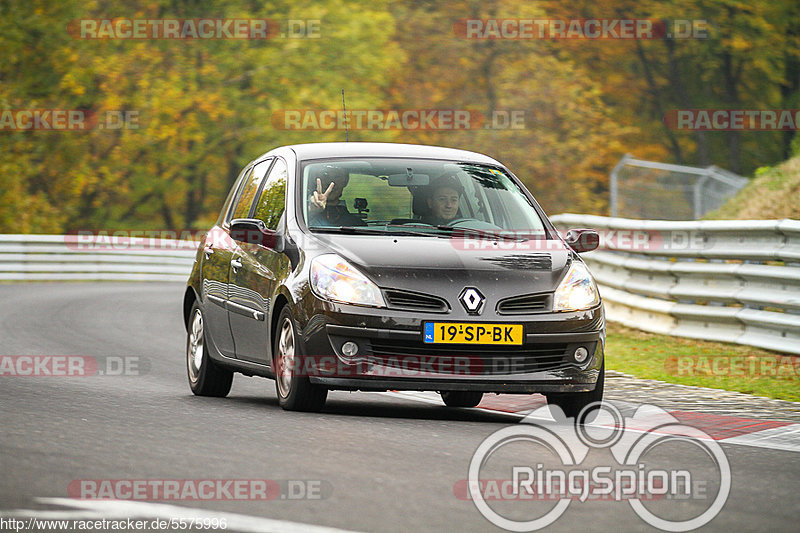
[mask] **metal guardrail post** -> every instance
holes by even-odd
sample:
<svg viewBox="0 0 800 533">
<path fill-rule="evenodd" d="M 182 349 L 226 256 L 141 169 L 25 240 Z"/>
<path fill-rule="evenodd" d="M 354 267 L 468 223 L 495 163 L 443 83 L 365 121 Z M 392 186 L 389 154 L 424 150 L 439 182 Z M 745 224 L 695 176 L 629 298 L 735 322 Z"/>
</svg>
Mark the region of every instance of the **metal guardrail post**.
<svg viewBox="0 0 800 533">
<path fill-rule="evenodd" d="M 693 195 L 694 195 L 693 202 L 693 215 L 696 220 L 701 218 L 704 213 L 702 199 L 702 190 L 706 182 L 710 177 L 707 175 L 702 177 L 694 184 Z"/>
<path fill-rule="evenodd" d="M 625 165 L 632 156 L 629 154 L 625 154 L 610 172 L 610 183 L 609 187 L 610 193 L 610 200 L 609 204 L 610 210 L 610 216 L 614 217 L 618 216 L 618 204 L 619 200 L 618 181 L 618 176 L 619 172 Z"/>
</svg>

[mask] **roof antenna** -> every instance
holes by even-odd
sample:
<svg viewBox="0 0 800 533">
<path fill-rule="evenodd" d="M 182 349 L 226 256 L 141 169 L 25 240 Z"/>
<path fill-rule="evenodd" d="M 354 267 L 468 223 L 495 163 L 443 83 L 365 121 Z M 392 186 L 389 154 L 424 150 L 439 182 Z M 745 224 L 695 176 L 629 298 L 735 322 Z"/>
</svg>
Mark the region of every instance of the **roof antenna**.
<svg viewBox="0 0 800 533">
<path fill-rule="evenodd" d="M 343 88 L 341 89 L 342 95 L 342 100 L 343 110 L 345 125 L 345 130 L 346 142 L 349 142 L 348 130 L 348 126 L 346 113 L 345 98 L 345 92 Z"/>
</svg>

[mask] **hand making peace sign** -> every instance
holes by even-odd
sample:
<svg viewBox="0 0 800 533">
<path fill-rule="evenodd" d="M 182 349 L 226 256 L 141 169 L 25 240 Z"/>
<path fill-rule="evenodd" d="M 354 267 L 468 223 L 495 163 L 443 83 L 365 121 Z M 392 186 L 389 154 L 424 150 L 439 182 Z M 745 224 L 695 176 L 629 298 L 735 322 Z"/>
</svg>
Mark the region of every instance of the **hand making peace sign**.
<svg viewBox="0 0 800 533">
<path fill-rule="evenodd" d="M 317 177 L 317 190 L 313 192 L 312 196 L 310 200 L 312 205 L 321 209 L 325 209 L 327 204 L 328 198 L 332 191 L 335 185 L 332 181 L 323 193 L 321 179 Z"/>
</svg>

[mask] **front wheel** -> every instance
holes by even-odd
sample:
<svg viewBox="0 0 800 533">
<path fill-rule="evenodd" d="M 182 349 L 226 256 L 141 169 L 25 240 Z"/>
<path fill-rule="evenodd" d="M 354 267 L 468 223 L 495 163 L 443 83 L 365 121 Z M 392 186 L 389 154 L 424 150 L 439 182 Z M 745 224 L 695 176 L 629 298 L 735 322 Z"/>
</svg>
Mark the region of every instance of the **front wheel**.
<svg viewBox="0 0 800 533">
<path fill-rule="evenodd" d="M 205 349 L 204 320 L 203 314 L 196 301 L 190 312 L 190 320 L 187 335 L 187 345 L 186 352 L 187 370 L 190 388 L 195 395 L 201 396 L 224 397 L 230 392 L 234 373 L 218 365 L 212 361 Z"/>
<path fill-rule="evenodd" d="M 327 388 L 318 385 L 312 384 L 307 376 L 299 375 L 298 370 L 302 362 L 302 358 L 297 341 L 295 324 L 289 307 L 285 306 L 279 315 L 277 331 L 274 348 L 274 363 L 276 382 L 276 388 L 280 406 L 285 410 L 294 411 L 320 411 L 324 406 L 327 395 Z"/>
<path fill-rule="evenodd" d="M 575 418 L 576 423 L 592 422 L 596 417 L 603 398 L 604 386 L 604 362 L 603 362 L 599 373 L 597 382 L 594 390 L 587 392 L 565 393 L 550 393 L 546 394 L 548 405 L 561 407 L 561 409 L 568 418 Z M 582 415 L 580 420 L 577 418 Z"/>
<path fill-rule="evenodd" d="M 443 401 L 447 407 L 474 407 L 478 405 L 482 399 L 483 395 L 483 392 L 465 391 L 446 391 L 440 393 Z"/>
</svg>

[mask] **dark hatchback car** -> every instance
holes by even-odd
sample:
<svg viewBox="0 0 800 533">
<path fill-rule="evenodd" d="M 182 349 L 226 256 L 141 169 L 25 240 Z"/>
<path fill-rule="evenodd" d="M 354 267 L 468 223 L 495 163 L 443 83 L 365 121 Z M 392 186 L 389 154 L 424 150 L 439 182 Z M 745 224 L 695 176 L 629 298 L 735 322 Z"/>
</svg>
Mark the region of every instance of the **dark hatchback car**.
<svg viewBox="0 0 800 533">
<path fill-rule="evenodd" d="M 484 393 L 541 393 L 571 417 L 603 397 L 605 327 L 603 308 L 594 280 L 577 253 L 597 248 L 598 234 L 591 230 L 572 230 L 562 239 L 525 186 L 499 162 L 477 153 L 439 147 L 376 143 L 322 143 L 280 147 L 249 163 L 234 184 L 218 220 L 200 244 L 183 303 L 187 333 L 187 364 L 190 387 L 196 395 L 227 396 L 235 373 L 274 378 L 281 407 L 291 410 L 320 410 L 330 390 L 370 391 L 407 390 L 439 392 L 447 406 L 472 407 L 479 403 Z"/>
</svg>

